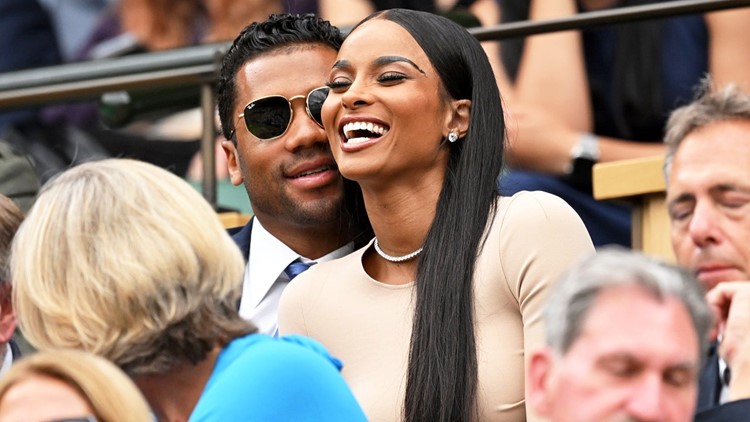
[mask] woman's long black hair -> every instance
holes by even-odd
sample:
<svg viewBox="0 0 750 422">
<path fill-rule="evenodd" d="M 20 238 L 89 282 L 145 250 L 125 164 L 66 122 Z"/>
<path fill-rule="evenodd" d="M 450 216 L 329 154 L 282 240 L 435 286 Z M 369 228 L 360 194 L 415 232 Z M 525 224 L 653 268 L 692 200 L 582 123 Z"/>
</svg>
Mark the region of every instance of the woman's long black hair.
<svg viewBox="0 0 750 422">
<path fill-rule="evenodd" d="M 505 128 L 500 96 L 490 63 L 478 41 L 460 26 L 445 18 L 430 13 L 401 9 L 391 9 L 368 17 L 390 20 L 407 30 L 421 47 L 438 73 L 446 92 L 454 99 L 471 99 L 470 126 L 465 136 L 454 143 L 445 143 L 450 150 L 450 157 L 434 220 L 427 235 L 417 268 L 415 310 L 410 348 L 404 414 L 406 421 L 467 421 L 476 417 L 477 363 L 474 324 L 473 278 L 476 259 L 481 248 L 487 221 L 494 211 L 496 200 L 496 180 L 501 170 Z"/>
</svg>

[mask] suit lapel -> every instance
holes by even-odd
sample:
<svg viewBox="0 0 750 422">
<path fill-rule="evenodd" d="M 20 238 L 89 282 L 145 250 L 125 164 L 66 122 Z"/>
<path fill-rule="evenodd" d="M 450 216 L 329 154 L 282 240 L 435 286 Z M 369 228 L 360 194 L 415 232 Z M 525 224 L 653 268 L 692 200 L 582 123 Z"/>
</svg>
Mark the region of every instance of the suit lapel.
<svg viewBox="0 0 750 422">
<path fill-rule="evenodd" d="M 711 344 L 706 362 L 699 379 L 699 390 L 697 406 L 697 411 L 708 409 L 718 405 L 721 391 L 721 378 L 719 372 L 719 358 L 717 350 L 717 345 L 715 342 Z"/>
</svg>

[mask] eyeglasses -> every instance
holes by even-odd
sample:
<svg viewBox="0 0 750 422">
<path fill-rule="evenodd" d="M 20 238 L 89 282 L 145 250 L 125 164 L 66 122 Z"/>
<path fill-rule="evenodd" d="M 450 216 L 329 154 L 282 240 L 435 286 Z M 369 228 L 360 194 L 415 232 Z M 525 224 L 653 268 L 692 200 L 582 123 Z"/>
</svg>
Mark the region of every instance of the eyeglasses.
<svg viewBox="0 0 750 422">
<path fill-rule="evenodd" d="M 237 124 L 240 118 L 244 118 L 245 125 L 248 131 L 261 141 L 269 141 L 284 135 L 288 129 L 293 117 L 292 101 L 304 98 L 306 103 L 306 109 L 308 116 L 316 122 L 319 126 L 323 128 L 321 110 L 329 92 L 329 87 L 321 87 L 312 90 L 306 96 L 300 95 L 289 98 L 279 95 L 274 95 L 256 99 L 245 106 L 243 113 L 239 114 Z M 233 139 L 236 132 L 236 123 L 235 128 L 230 135 L 230 139 Z"/>
</svg>

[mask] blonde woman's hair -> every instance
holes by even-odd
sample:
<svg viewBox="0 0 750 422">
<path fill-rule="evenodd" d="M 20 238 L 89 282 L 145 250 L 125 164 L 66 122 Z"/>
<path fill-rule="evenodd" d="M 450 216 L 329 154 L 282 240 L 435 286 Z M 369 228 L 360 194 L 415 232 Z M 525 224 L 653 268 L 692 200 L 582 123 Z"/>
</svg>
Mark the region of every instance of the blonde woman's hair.
<svg viewBox="0 0 750 422">
<path fill-rule="evenodd" d="M 133 382 L 125 374 L 109 361 L 85 352 L 73 350 L 52 350 L 36 353 L 13 364 L 8 372 L 0 382 L 0 403 L 13 386 L 25 380 L 36 376 L 47 377 L 61 381 L 73 388 L 92 408 L 98 421 L 107 422 L 140 422 L 153 420 L 147 402 Z"/>
<path fill-rule="evenodd" d="M 192 363 L 200 362 L 214 348 L 256 329 L 237 315 L 244 265 L 240 251 L 222 226 L 214 210 L 189 184 L 167 171 L 147 163 L 126 159 L 109 159 L 80 165 L 66 171 L 43 187 L 32 209 L 16 235 L 12 251 L 13 298 L 22 332 L 35 348 L 76 348 L 95 353 L 109 359 L 131 375 L 165 373 L 186 359 Z"/>
</svg>

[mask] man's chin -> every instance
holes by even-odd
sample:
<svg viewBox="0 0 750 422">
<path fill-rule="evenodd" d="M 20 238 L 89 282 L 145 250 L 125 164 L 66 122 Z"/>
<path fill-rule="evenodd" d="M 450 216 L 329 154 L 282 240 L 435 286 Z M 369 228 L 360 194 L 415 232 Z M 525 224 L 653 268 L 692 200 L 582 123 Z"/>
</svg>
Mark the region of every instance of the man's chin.
<svg viewBox="0 0 750 422">
<path fill-rule="evenodd" d="M 696 276 L 703 286 L 706 291 L 710 290 L 718 284 L 722 282 L 736 281 L 749 280 L 747 274 L 735 268 L 716 268 L 718 269 L 701 270 L 696 273 Z"/>
<path fill-rule="evenodd" d="M 338 222 L 342 215 L 341 211 L 343 206 L 342 198 L 321 198 L 309 200 L 302 200 L 296 201 L 295 212 L 295 218 L 299 223 L 314 224 L 328 224 Z"/>
</svg>

